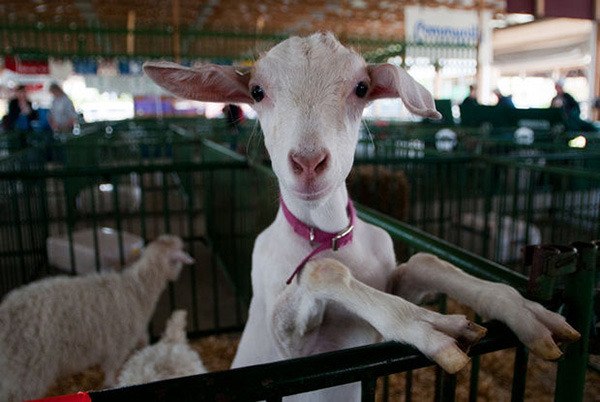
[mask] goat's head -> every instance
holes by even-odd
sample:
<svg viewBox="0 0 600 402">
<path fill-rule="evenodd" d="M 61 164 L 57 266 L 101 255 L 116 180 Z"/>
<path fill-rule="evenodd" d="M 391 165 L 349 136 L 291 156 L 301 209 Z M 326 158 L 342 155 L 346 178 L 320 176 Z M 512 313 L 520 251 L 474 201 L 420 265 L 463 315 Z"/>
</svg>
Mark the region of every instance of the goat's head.
<svg viewBox="0 0 600 402">
<path fill-rule="evenodd" d="M 363 109 L 370 101 L 381 98 L 402 98 L 409 111 L 422 116 L 436 118 L 440 116 L 428 91 L 409 76 L 404 70 L 389 64 L 368 65 L 360 55 L 342 45 L 330 33 L 318 33 L 305 38 L 293 37 L 280 43 L 260 58 L 252 68 L 239 68 L 207 64 L 198 68 L 185 68 L 172 63 L 145 63 L 144 70 L 155 82 L 179 96 L 205 101 L 249 103 L 257 113 L 275 172 L 283 189 L 291 195 L 304 200 L 324 200 L 335 189 L 343 184 L 351 168 Z"/>
</svg>

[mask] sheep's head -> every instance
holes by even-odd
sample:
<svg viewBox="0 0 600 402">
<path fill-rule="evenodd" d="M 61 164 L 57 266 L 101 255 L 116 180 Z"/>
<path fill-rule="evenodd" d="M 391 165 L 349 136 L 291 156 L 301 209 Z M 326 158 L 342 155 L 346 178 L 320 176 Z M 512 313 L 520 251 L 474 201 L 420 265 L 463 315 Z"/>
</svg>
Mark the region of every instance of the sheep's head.
<svg viewBox="0 0 600 402">
<path fill-rule="evenodd" d="M 180 96 L 205 101 L 249 103 L 257 113 L 276 175 L 284 192 L 301 200 L 324 200 L 336 188 L 343 185 L 352 165 L 362 111 L 369 101 L 381 98 L 401 98 L 411 112 L 425 117 L 440 118 L 428 91 L 415 81 L 403 70 L 390 64 L 368 65 L 360 55 L 342 45 L 330 33 L 319 33 L 304 38 L 292 37 L 274 47 L 257 61 L 253 68 L 246 69 L 227 66 L 207 65 L 194 69 L 182 67 L 172 63 L 146 63 L 144 70 L 158 84 Z"/>
<path fill-rule="evenodd" d="M 183 264 L 192 264 L 195 260 L 183 250 L 183 242 L 179 237 L 170 235 L 162 235 L 150 243 L 144 252 L 151 259 L 155 261 L 160 261 L 159 265 L 163 271 L 161 275 L 166 275 L 166 278 L 171 281 L 175 281 L 179 276 Z"/>
</svg>

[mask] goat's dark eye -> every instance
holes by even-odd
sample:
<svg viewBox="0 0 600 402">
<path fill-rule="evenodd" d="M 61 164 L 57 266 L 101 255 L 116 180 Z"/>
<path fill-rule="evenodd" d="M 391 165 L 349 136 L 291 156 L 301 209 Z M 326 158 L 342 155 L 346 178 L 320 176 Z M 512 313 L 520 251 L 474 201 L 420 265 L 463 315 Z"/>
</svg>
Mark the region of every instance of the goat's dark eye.
<svg viewBox="0 0 600 402">
<path fill-rule="evenodd" d="M 260 102 L 265 96 L 264 90 L 260 86 L 256 85 L 251 88 L 251 95 L 253 99 L 257 102 Z"/>
<path fill-rule="evenodd" d="M 362 81 L 358 83 L 355 89 L 355 93 L 357 97 L 361 98 L 365 97 L 368 91 L 368 84 L 363 81 Z"/>
</svg>

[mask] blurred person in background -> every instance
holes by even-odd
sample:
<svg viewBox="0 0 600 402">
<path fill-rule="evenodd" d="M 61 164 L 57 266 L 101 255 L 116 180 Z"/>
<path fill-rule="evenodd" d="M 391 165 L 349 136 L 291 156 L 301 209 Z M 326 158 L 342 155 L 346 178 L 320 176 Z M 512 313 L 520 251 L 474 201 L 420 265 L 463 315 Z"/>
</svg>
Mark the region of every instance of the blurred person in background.
<svg viewBox="0 0 600 402">
<path fill-rule="evenodd" d="M 498 100 L 496 106 L 510 108 L 515 108 L 515 106 L 512 100 L 512 96 L 504 96 L 500 90 L 496 88 L 493 92 L 495 96 L 496 96 Z"/>
<path fill-rule="evenodd" d="M 564 91 L 564 81 L 560 80 L 555 82 L 556 95 L 551 101 L 551 107 L 560 108 L 564 114 L 566 119 L 573 118 L 579 118 L 580 114 L 580 108 L 578 103 L 573 96 L 568 93 Z"/>
<path fill-rule="evenodd" d="M 51 128 L 56 133 L 71 133 L 73 129 L 74 125 L 77 121 L 78 117 L 72 102 L 62 89 L 57 83 L 52 83 L 49 88 L 50 91 L 54 98 L 52 103 L 48 120 Z"/>
<path fill-rule="evenodd" d="M 579 104 L 572 95 L 564 91 L 564 80 L 559 80 L 555 82 L 556 96 L 551 101 L 551 107 L 557 108 L 561 109 L 567 130 L 576 130 L 590 132 L 597 131 L 596 127 L 591 123 L 580 118 L 581 110 Z"/>
<path fill-rule="evenodd" d="M 469 88 L 469 95 L 465 98 L 461 104 L 462 105 L 469 106 L 473 106 L 478 105 L 477 96 L 476 91 L 477 93 L 477 87 L 474 85 L 470 85 Z"/>
<path fill-rule="evenodd" d="M 32 121 L 37 119 L 37 112 L 33 109 L 31 101 L 28 100 L 27 93 L 25 85 L 18 85 L 14 91 L 14 97 L 9 101 L 8 112 L 2 119 L 2 124 L 5 131 L 14 131 L 19 132 L 19 145 L 21 149 L 27 146 L 27 132 L 32 131 Z"/>
<path fill-rule="evenodd" d="M 14 97 L 9 102 L 7 115 L 3 119 L 3 125 L 7 131 L 11 131 L 15 130 L 22 131 L 26 131 L 31 130 L 31 121 L 37 119 L 37 112 L 32 107 L 32 103 L 28 99 L 25 85 L 20 85 L 14 89 Z"/>
<path fill-rule="evenodd" d="M 232 104 L 228 104 L 223 107 L 222 111 L 225 116 L 230 137 L 230 149 L 237 152 L 237 138 L 240 133 L 240 126 L 244 119 L 244 114 L 242 109 L 238 105 Z"/>
</svg>

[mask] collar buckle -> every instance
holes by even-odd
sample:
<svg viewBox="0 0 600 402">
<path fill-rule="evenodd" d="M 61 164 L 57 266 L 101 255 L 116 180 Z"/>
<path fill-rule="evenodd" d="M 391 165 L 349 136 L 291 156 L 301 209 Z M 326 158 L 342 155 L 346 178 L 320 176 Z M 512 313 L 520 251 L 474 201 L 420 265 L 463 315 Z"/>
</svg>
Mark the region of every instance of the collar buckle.
<svg viewBox="0 0 600 402">
<path fill-rule="evenodd" d="M 332 249 L 333 251 L 337 251 L 339 247 L 338 242 L 338 241 L 342 239 L 352 232 L 354 227 L 351 223 L 349 226 L 334 236 L 331 241 L 332 243 Z"/>
</svg>

